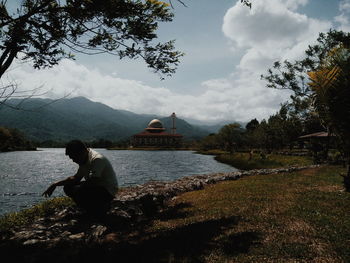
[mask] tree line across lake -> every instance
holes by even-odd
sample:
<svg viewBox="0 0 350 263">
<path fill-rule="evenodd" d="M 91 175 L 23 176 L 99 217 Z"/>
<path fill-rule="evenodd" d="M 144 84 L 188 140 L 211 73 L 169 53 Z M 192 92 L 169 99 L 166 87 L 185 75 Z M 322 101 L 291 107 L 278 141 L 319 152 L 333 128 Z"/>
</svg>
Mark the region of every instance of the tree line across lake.
<svg viewBox="0 0 350 263">
<path fill-rule="evenodd" d="M 18 129 L 5 127 L 0 126 L 0 152 L 14 151 L 29 150 L 35 150 L 39 147 L 44 148 L 64 148 L 67 142 L 63 141 L 47 140 L 39 142 L 33 141 L 28 139 L 26 135 Z M 101 138 L 96 140 L 90 141 L 85 142 L 88 147 L 97 148 L 107 148 L 116 147 L 125 148 L 129 147 L 129 141 L 125 140 L 115 141 L 115 142 Z"/>
<path fill-rule="evenodd" d="M 33 150 L 36 148 L 32 142 L 26 138 L 26 137 L 23 133 L 16 129 L 3 127 L 0 127 L 0 152 L 19 150 Z"/>
</svg>

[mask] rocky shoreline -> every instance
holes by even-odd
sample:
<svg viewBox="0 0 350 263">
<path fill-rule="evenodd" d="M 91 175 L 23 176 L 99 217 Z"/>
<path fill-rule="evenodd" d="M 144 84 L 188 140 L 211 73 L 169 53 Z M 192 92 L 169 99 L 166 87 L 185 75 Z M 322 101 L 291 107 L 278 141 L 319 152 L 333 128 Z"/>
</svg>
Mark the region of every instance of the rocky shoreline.
<svg viewBox="0 0 350 263">
<path fill-rule="evenodd" d="M 31 261 L 26 256 L 26 262 L 37 262 L 36 257 L 45 258 L 45 251 L 50 254 L 53 251 L 64 249 L 66 255 L 61 255 L 58 261 L 62 262 L 62 257 L 69 255 L 74 258 L 80 250 L 103 245 L 107 249 L 112 249 L 113 245 L 121 242 L 123 236 L 130 232 L 139 230 L 159 214 L 166 210 L 166 203 L 173 198 L 182 193 L 202 189 L 207 185 L 229 180 L 235 180 L 247 176 L 292 172 L 300 170 L 319 167 L 319 165 L 313 165 L 311 166 L 282 168 L 276 169 L 264 169 L 245 171 L 238 171 L 227 173 L 219 173 L 204 175 L 198 175 L 185 177 L 171 182 L 150 182 L 139 186 L 122 189 L 115 199 L 113 200 L 111 208 L 104 220 L 97 220 L 88 218 L 78 209 L 74 207 L 70 207 L 62 210 L 56 210 L 52 215 L 35 220 L 32 224 L 15 229 L 11 229 L 6 233 L 1 234 L 0 245 L 0 251 L 4 253 L 15 253 L 18 249 L 27 251 L 30 255 Z M 56 262 L 56 259 L 50 261 Z"/>
</svg>

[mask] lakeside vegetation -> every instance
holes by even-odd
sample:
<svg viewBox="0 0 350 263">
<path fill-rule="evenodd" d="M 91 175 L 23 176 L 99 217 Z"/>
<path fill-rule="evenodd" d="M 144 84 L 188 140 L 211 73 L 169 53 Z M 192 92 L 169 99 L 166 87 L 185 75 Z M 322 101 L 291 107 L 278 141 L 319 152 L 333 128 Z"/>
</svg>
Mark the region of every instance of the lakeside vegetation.
<svg viewBox="0 0 350 263">
<path fill-rule="evenodd" d="M 0 216 L 0 233 L 5 236 L 10 230 L 14 230 L 18 227 L 25 225 L 30 224 L 36 219 L 40 217 L 50 216 L 57 210 L 63 209 L 70 206 L 75 206 L 75 205 L 72 199 L 67 197 L 57 197 L 50 199 L 33 206 L 30 208 L 24 209 L 18 212 L 9 213 L 2 216 Z"/>
<path fill-rule="evenodd" d="M 166 147 L 110 147 L 106 149 L 109 150 L 131 150 L 154 151 L 196 151 L 197 149 L 198 148 L 190 147 L 178 147 L 174 148 Z"/>
<path fill-rule="evenodd" d="M 16 129 L 4 127 L 0 126 L 0 152 L 12 151 L 27 150 L 36 150 L 36 148 L 32 142 L 26 138 L 26 136 L 18 130 Z"/>
<path fill-rule="evenodd" d="M 215 160 L 223 163 L 228 164 L 238 169 L 242 170 L 263 169 L 267 169 L 283 167 L 294 166 L 306 166 L 314 164 L 313 158 L 308 155 L 301 156 L 285 155 L 274 153 L 268 154 L 256 153 L 240 152 L 230 153 L 222 150 L 216 149 L 217 150 L 201 151 L 197 151 L 197 153 L 211 155 L 215 155 Z"/>
<path fill-rule="evenodd" d="M 251 159 L 249 160 L 250 157 L 248 153 L 236 153 L 234 154 L 221 154 L 215 157 L 216 160 L 224 163 L 229 164 L 236 168 L 243 170 L 260 169 L 266 169 L 282 167 L 287 166 L 303 166 L 312 165 L 314 160 L 309 156 L 302 157 L 298 156 L 283 155 L 275 154 L 270 154 L 262 158 L 260 154 L 253 154 Z"/>
</svg>

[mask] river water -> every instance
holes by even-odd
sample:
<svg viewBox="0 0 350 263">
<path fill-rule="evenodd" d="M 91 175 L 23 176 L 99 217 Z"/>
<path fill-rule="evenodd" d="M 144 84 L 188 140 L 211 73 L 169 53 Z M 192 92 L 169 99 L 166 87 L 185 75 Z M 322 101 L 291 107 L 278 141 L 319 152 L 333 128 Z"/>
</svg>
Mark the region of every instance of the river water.
<svg viewBox="0 0 350 263">
<path fill-rule="evenodd" d="M 40 195 L 52 183 L 65 178 L 74 174 L 79 167 L 69 159 L 65 154 L 63 148 L 44 148 L 37 151 L 24 151 L 0 153 L 0 215 L 10 212 L 14 212 L 31 206 L 46 199 Z M 237 170 L 230 166 L 215 161 L 213 156 L 196 154 L 191 151 L 137 151 L 133 150 L 111 151 L 103 149 L 95 149 L 99 152 L 106 156 L 110 161 L 116 172 L 118 180 L 120 186 L 130 186 L 144 183 L 150 181 L 171 181 L 186 176 L 200 174 L 205 174 L 219 172 L 229 172 Z M 62 187 L 58 187 L 52 196 L 63 196 Z"/>
</svg>

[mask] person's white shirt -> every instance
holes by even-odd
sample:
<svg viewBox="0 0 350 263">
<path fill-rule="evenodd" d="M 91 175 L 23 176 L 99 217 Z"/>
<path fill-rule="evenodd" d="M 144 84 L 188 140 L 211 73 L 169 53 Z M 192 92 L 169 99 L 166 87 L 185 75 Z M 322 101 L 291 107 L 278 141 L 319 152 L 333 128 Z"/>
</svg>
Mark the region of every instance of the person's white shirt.
<svg viewBox="0 0 350 263">
<path fill-rule="evenodd" d="M 86 181 L 92 184 L 104 187 L 113 197 L 118 192 L 118 183 L 116 175 L 111 164 L 107 158 L 98 152 L 88 148 L 88 161 L 84 165 L 80 165 L 78 170 L 76 176 L 85 178 Z"/>
</svg>

